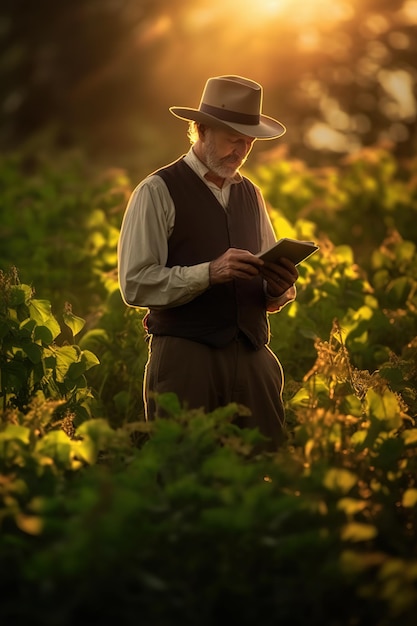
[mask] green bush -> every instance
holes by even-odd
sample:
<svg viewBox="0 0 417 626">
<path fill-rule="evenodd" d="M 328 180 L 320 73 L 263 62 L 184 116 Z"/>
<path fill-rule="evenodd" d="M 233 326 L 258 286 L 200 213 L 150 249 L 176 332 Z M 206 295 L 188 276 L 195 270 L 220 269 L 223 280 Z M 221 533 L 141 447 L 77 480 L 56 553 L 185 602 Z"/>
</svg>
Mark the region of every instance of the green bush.
<svg viewBox="0 0 417 626">
<path fill-rule="evenodd" d="M 0 270 L 0 396 L 3 412 L 13 407 L 25 412 L 33 396 L 40 392 L 47 398 L 64 402 L 63 410 L 73 413 L 79 417 L 88 414 L 88 400 L 91 396 L 85 377 L 86 371 L 98 364 L 98 359 L 91 351 L 82 350 L 75 343 L 59 345 L 56 340 L 61 333 L 61 327 L 51 311 L 50 301 L 35 298 L 33 290 L 29 285 L 21 284 L 16 273 L 5 274 Z M 62 317 L 63 324 L 72 338 L 82 330 L 84 321 L 72 313 L 71 306 L 67 304 Z"/>
<path fill-rule="evenodd" d="M 102 413 L 114 426 L 144 418 L 144 410 L 142 396 L 142 385 L 144 369 L 148 355 L 146 339 L 146 333 L 143 326 L 144 309 L 140 310 L 126 307 L 117 288 L 109 293 L 103 312 L 95 327 L 87 331 L 80 337 L 79 344 L 82 349 L 92 351 L 100 359 L 100 366 L 89 371 L 87 377 L 89 385 L 96 390 L 101 402 Z"/>
<path fill-rule="evenodd" d="M 78 621 L 99 621 L 129 626 L 141 621 L 158 625 L 211 625 L 221 620 L 244 625 L 377 626 L 414 625 L 417 603 L 416 525 L 417 521 L 417 353 L 415 244 L 415 163 L 395 164 L 388 153 L 376 149 L 359 155 L 338 169 L 315 172 L 299 164 L 284 161 L 259 168 L 258 175 L 270 205 L 272 219 L 279 235 L 318 240 L 322 250 L 301 266 L 297 300 L 270 318 L 273 348 L 283 363 L 286 374 L 285 398 L 290 438 L 277 453 L 259 452 L 260 433 L 238 429 L 231 421 L 233 406 L 208 414 L 184 411 L 172 395 L 158 398 L 171 417 L 148 424 L 143 421 L 141 398 L 142 374 L 147 352 L 141 312 L 124 306 L 115 281 L 115 240 L 128 182 L 115 172 L 104 182 L 73 163 L 4 158 L 0 167 L 6 212 L 22 208 L 18 225 L 7 218 L 7 244 L 2 249 L 0 348 L 2 408 L 0 426 L 0 581 L 2 592 L 0 616 L 5 623 L 71 626 Z M 69 246 L 61 264 L 49 242 L 54 227 Z M 22 244 L 23 233 L 32 231 L 31 250 L 37 249 L 36 259 Z M 24 284 L 6 268 L 13 265 L 24 269 Z M 52 312 L 65 293 L 61 324 Z M 28 283 L 33 279 L 38 291 L 53 300 L 38 300 Z M 77 313 L 89 312 L 86 325 L 65 301 L 76 303 Z M 91 206 L 101 206 L 101 218 L 89 220 Z M 84 246 L 91 237 L 102 244 Z"/>
<path fill-rule="evenodd" d="M 51 302 L 54 309 L 61 310 L 67 300 L 84 317 L 98 313 L 107 293 L 107 285 L 116 282 L 116 246 L 121 218 L 129 193 L 129 183 L 125 174 L 118 170 L 108 170 L 103 173 L 97 173 L 80 154 L 48 155 L 28 155 L 23 153 L 3 156 L 0 160 L 0 219 L 2 226 L 0 236 L 0 266 L 5 272 L 15 265 L 23 282 L 31 283 Z"/>
<path fill-rule="evenodd" d="M 222 618 L 248 625 L 254 623 L 300 625 L 307 619 L 312 626 L 325 624 L 386 626 L 396 623 L 412 626 L 417 606 L 415 536 L 417 496 L 415 485 L 417 429 L 404 427 L 405 419 L 398 402 L 388 390 L 380 393 L 372 389 L 367 394 L 362 420 L 347 420 L 329 410 L 306 411 L 292 444 L 275 454 L 253 454 L 253 447 L 261 437 L 254 431 L 240 431 L 230 423 L 233 406 L 208 414 L 181 411 L 173 397 L 161 398 L 172 417 L 154 422 L 145 442 L 137 447 L 127 445 L 126 430 L 112 431 L 100 419 L 82 424 L 72 440 L 61 433 L 59 445 L 51 446 L 47 438 L 34 451 L 48 456 L 55 471 L 54 489 L 32 484 L 31 499 L 14 529 L 8 525 L 3 550 L 2 587 L 8 590 L 1 607 L 2 615 L 15 623 L 72 624 L 80 619 L 135 624 L 139 619 L 154 624 L 211 624 Z M 25 460 L 32 460 L 33 453 L 7 459 L 6 468 L 15 478 L 6 484 L 16 500 L 18 477 L 26 479 Z M 62 458 L 82 459 L 79 447 L 97 452 L 87 460 L 96 465 L 69 468 Z M 130 427 L 130 436 L 142 432 L 147 429 L 139 424 Z M 5 430 L 8 440 L 19 435 Z M 62 475 L 72 469 L 71 479 Z"/>
<path fill-rule="evenodd" d="M 415 176 L 417 165 L 416 159 L 399 162 L 388 149 L 374 147 L 358 151 L 337 166 L 317 169 L 309 168 L 302 162 L 284 160 L 265 163 L 254 171 L 254 177 L 261 187 L 270 206 L 282 213 L 291 224 L 298 219 L 308 220 L 316 225 L 320 235 L 327 235 L 335 245 L 348 245 L 352 247 L 355 258 L 361 267 L 367 271 L 371 269 L 372 250 L 379 248 L 392 230 L 397 230 L 402 238 L 413 241 L 417 241 L 417 188 Z"/>
</svg>

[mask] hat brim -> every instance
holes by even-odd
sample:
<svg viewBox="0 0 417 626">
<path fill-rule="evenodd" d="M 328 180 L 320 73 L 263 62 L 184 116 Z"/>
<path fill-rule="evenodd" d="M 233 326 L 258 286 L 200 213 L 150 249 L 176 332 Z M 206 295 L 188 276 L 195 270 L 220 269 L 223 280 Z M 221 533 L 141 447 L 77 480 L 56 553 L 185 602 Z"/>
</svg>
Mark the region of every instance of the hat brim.
<svg viewBox="0 0 417 626">
<path fill-rule="evenodd" d="M 223 121 L 214 116 L 203 112 L 197 109 L 182 107 L 170 107 L 169 110 L 174 116 L 187 121 L 194 121 L 199 123 L 230 128 L 244 135 L 261 140 L 274 139 L 282 136 L 286 131 L 285 125 L 270 117 L 261 114 L 259 124 L 253 125 L 248 125 Z"/>
</svg>

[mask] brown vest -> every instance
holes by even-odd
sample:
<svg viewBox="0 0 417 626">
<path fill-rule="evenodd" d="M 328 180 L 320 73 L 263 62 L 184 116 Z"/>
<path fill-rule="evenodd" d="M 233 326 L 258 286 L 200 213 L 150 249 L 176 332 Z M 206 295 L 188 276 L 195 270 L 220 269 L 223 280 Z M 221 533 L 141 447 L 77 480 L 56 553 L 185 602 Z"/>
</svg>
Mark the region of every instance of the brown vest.
<svg viewBox="0 0 417 626">
<path fill-rule="evenodd" d="M 211 261 L 218 257 L 231 247 L 246 249 L 255 254 L 261 249 L 259 209 L 254 185 L 245 177 L 241 183 L 232 185 L 229 202 L 226 212 L 208 187 L 190 167 L 181 159 L 156 172 L 165 182 L 175 205 L 175 225 L 168 243 L 168 254 L 167 267 L 180 266 L 190 266 Z M 236 279 L 227 283 L 213 286 L 186 304 L 162 310 L 150 309 L 145 319 L 145 326 L 150 334 L 181 337 L 218 347 L 224 346 L 236 337 L 240 331 L 244 333 L 254 348 L 259 349 L 269 341 L 269 327 L 267 319 L 262 277 L 258 276 L 250 280 Z"/>
</svg>

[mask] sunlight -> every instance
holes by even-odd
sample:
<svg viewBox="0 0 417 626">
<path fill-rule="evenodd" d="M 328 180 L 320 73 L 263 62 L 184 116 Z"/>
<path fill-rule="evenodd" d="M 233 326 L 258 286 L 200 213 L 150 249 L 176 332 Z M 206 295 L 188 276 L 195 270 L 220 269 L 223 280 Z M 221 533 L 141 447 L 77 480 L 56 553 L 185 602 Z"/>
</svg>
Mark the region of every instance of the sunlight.
<svg viewBox="0 0 417 626">
<path fill-rule="evenodd" d="M 239 0 L 239 16 L 236 16 L 239 22 L 250 24 L 257 23 L 265 23 L 278 18 L 291 10 L 291 0 L 259 0 L 255 3 L 250 0 Z M 237 4 L 232 0 L 231 5 Z"/>
<path fill-rule="evenodd" d="M 414 119 L 416 112 L 416 103 L 414 95 L 414 80 L 410 73 L 404 70 L 381 70 L 378 76 L 380 82 L 386 93 L 390 96 L 391 100 L 387 102 L 383 101 L 383 106 L 385 106 L 385 111 L 388 117 L 395 119 Z"/>
<path fill-rule="evenodd" d="M 220 0 L 216 2 L 211 2 L 209 7 L 204 1 L 195 5 L 188 15 L 189 24 L 196 28 L 209 22 L 213 23 L 220 18 L 232 20 L 235 30 L 242 30 L 261 26 L 266 29 L 284 21 L 288 24 L 327 24 L 344 20 L 351 16 L 353 11 L 352 4 L 344 0 L 259 0 L 255 2 L 251 0 Z M 229 29 L 231 24 L 227 24 Z"/>
<path fill-rule="evenodd" d="M 202 45 L 193 46 L 193 61 L 203 67 L 209 63 L 210 68 L 218 68 L 224 73 L 225 63 L 230 64 L 233 73 L 254 73 L 266 84 L 270 70 L 271 51 L 276 47 L 289 54 L 291 49 L 302 52 L 307 56 L 314 55 L 322 46 L 324 36 L 326 48 L 343 60 L 349 51 L 350 41 L 337 41 L 328 36 L 337 26 L 352 17 L 357 0 L 256 0 L 213 0 L 209 3 L 205 0 L 195 0 L 187 11 L 181 15 L 181 37 L 178 41 L 178 48 L 181 55 L 184 42 L 190 42 L 196 37 L 203 36 Z M 208 58 L 204 45 L 204 34 L 208 35 L 212 44 L 211 53 Z M 286 67 L 279 70 L 284 75 L 290 69 Z"/>
<path fill-rule="evenodd" d="M 417 24 L 417 0 L 408 0 L 403 7 L 401 11 L 404 18 L 408 23 L 413 24 Z"/>
<path fill-rule="evenodd" d="M 338 152 L 342 153 L 351 151 L 358 148 L 359 146 L 352 143 L 347 135 L 333 128 L 327 124 L 322 122 L 314 122 L 307 131 L 305 136 L 306 144 L 315 149 L 326 149 L 334 152 Z"/>
<path fill-rule="evenodd" d="M 282 20 L 288 23 L 307 24 L 316 23 L 321 24 L 343 20 L 352 15 L 352 3 L 345 0 L 259 0 L 255 2 L 251 0 L 225 0 L 217 6 L 218 13 L 228 13 L 235 23 L 236 27 L 243 26 L 261 26 L 265 28 Z M 211 7 L 212 14 L 215 7 Z"/>
</svg>

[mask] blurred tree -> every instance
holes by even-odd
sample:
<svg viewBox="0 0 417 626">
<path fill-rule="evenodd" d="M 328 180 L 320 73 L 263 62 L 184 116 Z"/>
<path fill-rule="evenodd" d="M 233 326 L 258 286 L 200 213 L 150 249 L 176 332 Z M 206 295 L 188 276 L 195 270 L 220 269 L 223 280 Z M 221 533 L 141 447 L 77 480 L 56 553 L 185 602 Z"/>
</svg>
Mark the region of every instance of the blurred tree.
<svg viewBox="0 0 417 626">
<path fill-rule="evenodd" d="M 2 114 L 3 118 L 1 140 L 3 145 L 8 146 L 20 143 L 30 134 L 48 126 L 56 129 L 58 141 L 71 141 L 77 135 L 106 144 L 123 136 L 123 116 L 131 100 L 140 101 L 146 79 L 141 64 L 131 58 L 137 51 L 126 45 L 131 29 L 135 27 L 135 20 L 147 19 L 159 7 L 157 2 L 141 2 L 137 4 L 120 0 L 62 0 L 58 3 L 51 0 L 6 0 L 0 6 L 0 34 L 3 50 L 1 68 Z M 111 132 L 109 121 L 118 119 L 119 134 Z"/>
<path fill-rule="evenodd" d="M 124 155 L 137 154 L 136 162 L 151 167 L 165 157 L 177 156 L 176 142 L 169 142 L 186 130 L 173 122 L 166 110 L 172 104 L 196 105 L 207 76 L 237 72 L 260 81 L 265 85 L 265 112 L 282 120 L 290 130 L 285 138 L 293 154 L 311 162 L 331 160 L 336 156 L 384 140 L 390 141 L 399 155 L 413 155 L 416 148 L 416 93 L 417 0 L 283 0 L 254 2 L 227 0 L 104 0 L 3 0 L 0 6 L 0 81 L 1 111 L 0 149 L 19 146 L 35 133 L 50 131 L 58 145 L 81 143 L 96 154 L 117 163 Z"/>
<path fill-rule="evenodd" d="M 303 105 L 296 106 L 293 117 L 298 118 L 304 104 L 303 138 L 307 147 L 325 150 L 327 144 L 331 144 L 334 151 L 343 152 L 382 141 L 392 143 L 398 155 L 413 155 L 416 148 L 416 95 L 417 75 L 415 64 L 417 50 L 417 3 L 400 0 L 366 0 L 355 3 L 354 10 L 339 26 L 335 32 L 322 31 L 320 49 L 313 67 L 303 74 L 295 99 L 299 98 Z"/>
</svg>

